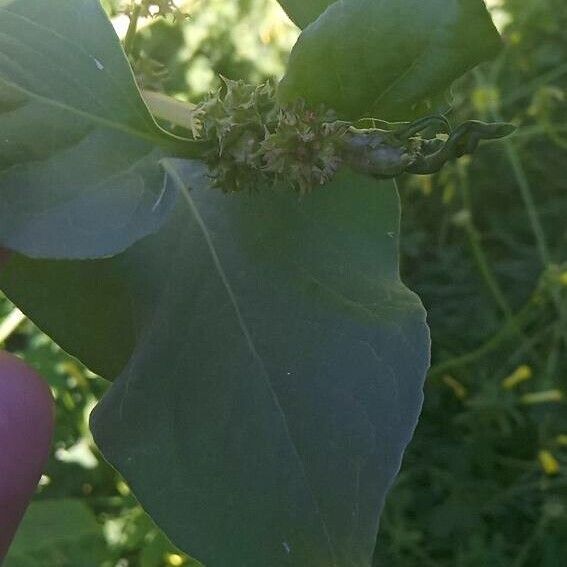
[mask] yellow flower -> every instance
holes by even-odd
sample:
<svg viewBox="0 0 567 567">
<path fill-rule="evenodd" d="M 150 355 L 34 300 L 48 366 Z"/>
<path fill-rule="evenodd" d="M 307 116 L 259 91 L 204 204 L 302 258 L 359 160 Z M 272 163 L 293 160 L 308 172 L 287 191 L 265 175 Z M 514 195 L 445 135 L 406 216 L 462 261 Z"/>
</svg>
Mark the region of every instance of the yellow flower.
<svg viewBox="0 0 567 567">
<path fill-rule="evenodd" d="M 166 555 L 166 560 L 167 564 L 176 567 L 182 566 L 185 562 L 185 560 L 181 555 L 173 553 L 170 553 Z"/>
<path fill-rule="evenodd" d="M 479 112 L 483 113 L 493 109 L 498 108 L 500 99 L 500 93 L 498 89 L 494 87 L 484 87 L 482 88 L 477 88 L 472 95 L 472 101 L 474 106 Z"/>
<path fill-rule="evenodd" d="M 533 373 L 531 368 L 527 365 L 521 365 L 502 381 L 502 387 L 507 390 L 511 390 L 517 386 L 521 383 L 527 381 L 533 377 Z"/>
<path fill-rule="evenodd" d="M 126 496 L 130 494 L 130 489 L 127 484 L 123 481 L 119 479 L 116 486 L 117 490 L 122 496 Z"/>
<path fill-rule="evenodd" d="M 563 394 L 561 390 L 556 389 L 552 389 L 543 391 L 530 393 L 526 394 L 521 397 L 521 403 L 528 405 L 533 405 L 542 403 L 555 402 L 559 402 L 563 400 Z"/>
<path fill-rule="evenodd" d="M 464 400 L 468 396 L 468 392 L 465 386 L 463 385 L 450 375 L 443 375 L 442 380 L 453 392 L 456 398 L 460 400 Z"/>
<path fill-rule="evenodd" d="M 538 458 L 540 465 L 545 473 L 550 476 L 558 474 L 560 467 L 559 463 L 550 451 L 546 450 L 541 450 L 538 454 Z"/>
</svg>

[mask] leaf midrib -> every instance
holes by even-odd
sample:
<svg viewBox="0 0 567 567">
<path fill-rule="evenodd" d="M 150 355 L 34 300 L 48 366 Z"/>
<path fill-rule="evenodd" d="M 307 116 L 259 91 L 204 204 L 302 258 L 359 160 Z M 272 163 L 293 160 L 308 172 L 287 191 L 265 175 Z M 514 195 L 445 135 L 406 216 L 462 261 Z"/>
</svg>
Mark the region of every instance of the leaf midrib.
<svg viewBox="0 0 567 567">
<path fill-rule="evenodd" d="M 296 444 L 293 439 L 286 415 L 270 380 L 269 374 L 263 361 L 255 346 L 254 341 L 241 312 L 237 299 L 222 265 L 207 227 L 198 209 L 190 195 L 186 185 L 175 168 L 168 160 L 163 160 L 162 163 L 165 170 L 176 184 L 187 203 L 190 210 L 201 231 L 211 257 L 214 266 L 226 291 L 236 316 L 239 326 L 246 341 L 249 350 L 260 367 L 262 377 L 271 395 L 275 405 L 280 415 L 290 444 L 296 457 L 305 485 L 315 507 L 317 514 L 320 519 L 323 532 L 327 541 L 329 551 L 333 559 L 333 567 L 339 566 L 335 547 L 332 542 L 328 528 L 317 498 L 310 484 L 304 464 Z"/>
<path fill-rule="evenodd" d="M 13 82 L 0 77 L 0 83 L 14 89 L 30 98 L 39 102 L 68 112 L 109 128 L 126 133 L 135 137 L 156 143 L 163 144 L 164 138 L 135 129 L 125 124 L 116 122 L 90 113 L 64 103 L 33 92 Z"/>
</svg>

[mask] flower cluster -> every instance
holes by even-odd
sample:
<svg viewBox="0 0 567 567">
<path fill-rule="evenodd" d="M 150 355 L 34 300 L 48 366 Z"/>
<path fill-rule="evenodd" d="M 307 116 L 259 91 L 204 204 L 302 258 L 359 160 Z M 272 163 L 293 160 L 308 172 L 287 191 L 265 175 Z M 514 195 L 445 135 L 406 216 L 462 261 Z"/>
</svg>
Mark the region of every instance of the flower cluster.
<svg viewBox="0 0 567 567">
<path fill-rule="evenodd" d="M 303 194 L 330 181 L 341 166 L 346 166 L 360 173 L 381 179 L 396 177 L 405 172 L 416 174 L 430 174 L 438 171 L 445 163 L 474 152 L 480 141 L 500 138 L 510 134 L 514 129 L 513 125 L 502 123 L 488 124 L 476 121 L 466 121 L 453 130 L 445 117 L 441 115 L 426 116 L 411 122 L 392 124 L 378 120 L 383 128 L 358 129 L 351 122 L 339 121 L 333 112 L 323 107 L 309 109 L 301 99 L 282 107 L 278 104 L 274 88 L 269 82 L 255 87 L 244 82 L 223 79 L 223 86 L 197 106 L 193 113 L 195 136 L 211 143 L 203 158 L 208 166 L 214 185 L 226 192 L 260 189 L 267 186 L 290 187 Z"/>
<path fill-rule="evenodd" d="M 333 113 L 321 108 L 316 111 L 307 108 L 301 100 L 283 108 L 277 105 L 274 88 L 270 83 L 254 86 L 241 82 L 224 79 L 222 88 L 202 102 L 195 111 L 200 138 L 215 142 L 212 148 L 205 156 L 214 184 L 227 192 L 238 191 L 245 189 L 259 189 L 268 185 L 288 185 L 302 194 L 329 181 L 340 167 L 341 139 L 348 128 L 348 124 L 337 121 Z"/>
</svg>

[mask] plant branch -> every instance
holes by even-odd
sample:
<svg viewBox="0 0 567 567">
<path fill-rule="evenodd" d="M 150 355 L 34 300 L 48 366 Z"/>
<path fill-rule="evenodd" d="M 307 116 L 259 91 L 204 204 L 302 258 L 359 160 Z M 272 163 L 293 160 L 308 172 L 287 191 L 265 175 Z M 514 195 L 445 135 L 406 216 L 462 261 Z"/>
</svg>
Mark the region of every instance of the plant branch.
<svg viewBox="0 0 567 567">
<path fill-rule="evenodd" d="M 539 217 L 531 187 L 517 151 L 512 141 L 507 139 L 503 141 L 506 156 L 510 165 L 526 210 L 542 266 L 546 272 L 553 266 L 544 229 Z M 551 295 L 559 318 L 561 331 L 564 343 L 567 347 L 567 303 L 563 302 L 557 286 L 551 286 Z M 492 108 L 489 112 L 491 120 L 501 121 L 501 117 L 498 109 Z M 477 69 L 474 73 L 478 84 L 485 85 L 485 80 L 481 72 Z"/>
<path fill-rule="evenodd" d="M 468 180 L 462 166 L 458 163 L 457 170 L 459 177 L 464 208 L 467 213 L 467 217 L 464 226 L 475 261 L 487 288 L 493 296 L 494 300 L 501 310 L 507 321 L 512 318 L 512 310 L 491 268 L 486 254 L 482 246 L 480 234 L 476 227 L 474 222 Z"/>
<path fill-rule="evenodd" d="M 136 2 L 132 10 L 129 15 L 129 24 L 124 41 L 124 50 L 127 55 L 132 55 L 134 44 L 138 26 L 138 22 L 141 14 L 142 8 L 142 3 Z"/>
<path fill-rule="evenodd" d="M 541 296 L 536 292 L 516 314 L 510 317 L 502 327 L 486 342 L 476 349 L 468 353 L 447 360 L 431 367 L 429 374 L 429 380 L 435 380 L 439 378 L 448 371 L 452 371 L 469 365 L 481 359 L 497 349 L 513 335 L 526 326 L 530 322 L 533 309 L 538 306 Z"/>
</svg>

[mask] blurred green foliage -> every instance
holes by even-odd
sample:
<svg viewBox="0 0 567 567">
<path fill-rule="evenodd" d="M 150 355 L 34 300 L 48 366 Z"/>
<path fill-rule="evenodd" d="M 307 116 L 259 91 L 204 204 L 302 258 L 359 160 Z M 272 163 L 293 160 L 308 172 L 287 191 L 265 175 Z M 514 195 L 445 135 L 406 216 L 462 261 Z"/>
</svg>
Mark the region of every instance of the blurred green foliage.
<svg viewBox="0 0 567 567">
<path fill-rule="evenodd" d="M 506 119 L 521 126 L 512 140 L 484 146 L 472 161 L 464 158 L 433 176 L 403 178 L 400 183 L 403 206 L 402 273 L 407 284 L 420 294 L 428 310 L 433 339 L 433 365 L 427 385 L 423 415 L 384 513 L 376 551 L 376 565 L 398 567 L 427 566 L 475 567 L 482 565 L 514 567 L 562 565 L 567 554 L 567 284 L 567 34 L 567 8 L 563 0 L 506 0 L 491 3 L 504 33 L 506 47 L 500 59 L 465 76 L 454 89 L 454 119 Z M 6 349 L 21 355 L 47 377 L 57 401 L 57 426 L 54 450 L 37 495 L 6 565 L 137 567 L 195 564 L 174 548 L 139 507 L 124 481 L 101 459 L 88 433 L 87 416 L 107 385 L 68 356 L 2 299 L 0 303 L 0 339 Z M 218 74 L 255 82 L 283 73 L 285 57 L 297 33 L 272 0 L 189 0 L 183 7 L 189 18 L 157 20 L 142 28 L 134 43 L 135 72 L 142 85 L 195 101 L 216 85 Z M 35 547 L 26 544 L 27 533 L 39 526 L 48 526 L 52 545 L 40 540 Z M 117 2 L 106 1 L 106 6 L 124 32 Z"/>
</svg>

